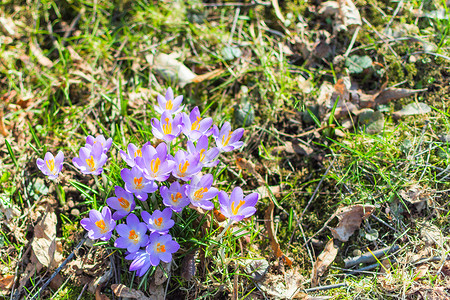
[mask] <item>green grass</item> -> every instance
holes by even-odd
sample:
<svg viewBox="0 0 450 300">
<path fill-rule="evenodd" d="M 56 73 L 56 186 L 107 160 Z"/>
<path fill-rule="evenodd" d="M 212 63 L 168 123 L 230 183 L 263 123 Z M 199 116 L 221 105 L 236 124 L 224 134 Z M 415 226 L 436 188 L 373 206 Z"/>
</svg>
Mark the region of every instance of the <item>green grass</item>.
<svg viewBox="0 0 450 300">
<path fill-rule="evenodd" d="M 150 120 L 158 115 L 153 108 L 156 96 L 170 86 L 176 95 L 183 95 L 187 110 L 199 105 L 203 117 L 211 116 L 219 127 L 228 120 L 236 128 L 235 109 L 247 100 L 255 111 L 255 121 L 245 127 L 245 147 L 236 152 L 224 155 L 221 163 L 210 172 L 215 176 L 214 186 L 229 193 L 237 185 L 249 193 L 262 185 L 251 170 L 237 168 L 237 156 L 253 163 L 267 186 L 283 186 L 283 190 L 259 201 L 255 217 L 236 226 L 237 232 L 224 235 L 222 242 L 215 241 L 220 231 L 212 213 L 202 215 L 188 208 L 174 218 L 178 221 L 171 232 L 182 248 L 174 256 L 167 297 L 196 299 L 229 298 L 235 290 L 239 299 L 263 297 L 249 274 L 244 271 L 243 262 L 249 259 L 266 258 L 271 266 L 267 276 L 282 273 L 270 247 L 264 225 L 265 212 L 271 199 L 275 204 L 276 234 L 282 250 L 306 279 L 303 288 L 308 288 L 312 265 L 324 247 L 303 246 L 304 240 L 314 235 L 320 242 L 332 238 L 328 229 L 316 234 L 338 207 L 356 204 L 376 205 L 375 215 L 386 224 L 371 218 L 366 219 L 348 242 L 342 244 L 337 258 L 321 281 L 322 285 L 346 282 L 348 287 L 313 293 L 346 299 L 365 298 L 396 298 L 420 287 L 445 285 L 444 278 L 435 275 L 440 266 L 433 264 L 424 278 L 415 281 L 416 267 L 405 262 L 411 253 L 416 254 L 425 247 L 420 231 L 422 222 L 427 220 L 438 226 L 446 238 L 449 234 L 447 192 L 449 185 L 446 171 L 450 158 L 449 144 L 439 138 L 450 131 L 448 67 L 450 20 L 415 16 L 411 11 L 429 12 L 441 8 L 448 12 L 445 1 L 433 3 L 410 2 L 394 17 L 397 2 L 355 1 L 360 13 L 371 24 L 363 23 L 350 55 L 368 55 L 376 64 L 374 73 L 351 75 L 365 93 L 374 93 L 386 83 L 388 87 L 402 82 L 401 88 L 429 88 L 428 92 L 390 102 L 382 109 L 386 120 L 382 132 L 371 135 L 364 132 L 353 115 L 351 129 L 343 128 L 345 118 L 333 118 L 337 106 L 327 108 L 317 102 L 321 85 L 326 81 L 335 84 L 347 71 L 343 62 L 335 58 L 347 50 L 353 33 L 333 31 L 333 17 L 324 18 L 317 14 L 318 8 L 300 1 L 284 1 L 280 9 L 289 23 L 281 24 L 270 6 L 241 7 L 235 20 L 236 7 L 203 7 L 200 1 L 172 2 L 139 1 L 87 2 L 74 0 L 61 2 L 45 1 L 30 5 L 2 2 L 0 6 L 16 25 L 17 36 L 2 34 L 0 52 L 0 96 L 7 100 L 9 92 L 18 94 L 0 104 L 9 136 L 2 138 L 0 196 L 22 213 L 12 224 L 0 226 L 0 276 L 15 273 L 16 262 L 28 262 L 29 254 L 24 254 L 38 218 L 31 212 L 48 202 L 59 217 L 58 237 L 62 239 L 66 257 L 84 234 L 79 222 L 92 209 L 99 209 L 114 192 L 114 185 L 124 186 L 119 171 L 126 166 L 118 153 L 130 143 L 141 145 L 148 141 L 157 142 L 151 133 Z M 108 162 L 97 186 L 92 176 L 84 176 L 71 165 L 87 134 L 102 134 L 113 139 Z M 386 276 L 379 268 L 366 275 L 342 275 L 343 259 L 352 255 L 353 250 L 377 249 L 396 242 L 403 247 Z M 199 75 L 215 70 L 224 71 L 216 77 L 180 88 L 174 80 L 165 80 L 148 62 L 148 55 L 178 53 L 178 60 Z M 32 196 L 28 187 L 42 176 L 35 165 L 36 158 L 60 150 L 65 153 L 64 177 L 54 189 L 48 179 L 40 189 L 49 188 L 49 195 Z M 130 262 L 110 241 L 93 249 L 114 252 L 123 284 L 150 293 L 155 267 L 141 280 L 128 270 Z M 401 192 L 416 184 L 433 197 L 422 212 L 402 198 Z M 425 102 L 434 109 L 431 113 L 394 120 L 391 114 L 412 101 Z M 323 58 L 301 55 L 302 43 L 314 48 L 324 31 L 332 34 L 329 54 Z M 45 297 L 74 300 L 83 289 L 71 278 L 57 291 L 49 290 Z M 197 273 L 190 282 L 181 277 L 184 257 L 197 252 Z M 276 150 L 295 140 L 312 150 L 312 154 L 304 155 Z M 164 207 L 158 192 L 146 202 L 137 205 L 150 211 Z M 27 282 L 26 289 L 35 291 L 49 274 L 42 271 Z M 229 46 L 239 47 L 243 55 L 233 60 L 225 60 L 222 50 Z M 400 31 L 400 24 L 408 24 L 407 35 L 415 39 L 394 38 L 390 35 Z M 320 181 L 320 189 L 306 211 L 300 228 L 295 226 Z M 378 231 L 378 241 L 369 241 L 365 234 L 372 230 Z M 312 91 L 304 91 L 300 76 L 310 81 Z M 444 250 L 431 244 L 434 255 L 446 255 Z M 184 147 L 184 142 L 172 143 L 172 152 Z M 102 288 L 104 293 L 111 295 L 111 281 Z M 390 27 L 394 33 L 385 33 L 386 20 L 392 20 Z M 31 44 L 38 45 L 42 53 L 33 52 Z M 242 95 L 241 86 L 248 86 L 248 95 Z M 14 235 L 11 228 L 17 228 L 23 238 Z M 316 133 L 295 137 L 315 128 Z M 51 68 L 40 55 L 52 61 Z M 328 124 L 336 127 L 319 130 Z M 86 291 L 83 297 L 95 297 Z M 338 221 L 334 220 L 327 226 L 335 226 Z M 71 214 L 76 208 L 81 214 Z M 70 33 L 65 35 L 74 20 Z"/>
</svg>

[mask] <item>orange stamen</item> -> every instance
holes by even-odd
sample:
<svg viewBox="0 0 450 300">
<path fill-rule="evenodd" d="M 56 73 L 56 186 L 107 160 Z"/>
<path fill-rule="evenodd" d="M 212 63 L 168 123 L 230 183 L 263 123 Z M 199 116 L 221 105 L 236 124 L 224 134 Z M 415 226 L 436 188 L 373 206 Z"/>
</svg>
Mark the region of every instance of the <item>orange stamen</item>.
<svg viewBox="0 0 450 300">
<path fill-rule="evenodd" d="M 163 218 L 161 217 L 159 218 L 154 221 L 157 227 L 158 226 L 159 228 L 159 225 L 160 227 L 163 221 Z"/>
<path fill-rule="evenodd" d="M 202 199 L 204 195 L 203 194 L 208 191 L 208 188 L 204 187 L 206 188 L 201 188 L 194 192 L 195 201 L 196 200 L 198 201 Z"/>
<path fill-rule="evenodd" d="M 107 230 L 104 220 L 98 220 L 100 221 L 96 221 L 95 224 L 100 230 L 101 233 L 103 234 L 107 232 Z"/>
<path fill-rule="evenodd" d="M 158 252 L 166 252 L 165 245 L 161 245 L 160 243 L 157 243 L 156 250 Z"/>
<path fill-rule="evenodd" d="M 137 156 L 142 157 L 142 153 L 141 149 L 137 149 L 134 154 L 135 159 Z"/>
<path fill-rule="evenodd" d="M 165 118 L 165 122 L 167 123 L 162 125 L 164 134 L 171 134 L 172 132 L 172 125 L 170 124 L 170 120 L 169 118 Z"/>
<path fill-rule="evenodd" d="M 95 166 L 95 162 L 92 155 L 91 156 L 89 159 L 86 159 L 86 162 L 89 167 L 90 167 L 90 171 L 92 172 L 96 170 Z"/>
<path fill-rule="evenodd" d="M 239 210 L 241 206 L 245 204 L 245 201 L 244 200 L 240 200 L 238 205 L 237 206 L 236 208 L 235 206 L 235 202 L 233 201 L 231 205 L 231 209 L 233 214 L 236 215 L 237 215 Z"/>
<path fill-rule="evenodd" d="M 179 192 L 177 192 L 175 196 L 175 198 L 173 194 L 171 194 L 171 196 L 172 202 L 177 203 L 179 198 L 180 200 L 182 197 L 181 193 Z"/>
<path fill-rule="evenodd" d="M 142 183 L 143 177 L 137 178 L 135 176 L 134 180 L 135 188 L 138 189 L 142 189 L 143 187 Z"/>
<path fill-rule="evenodd" d="M 179 170 L 181 175 L 185 173 L 186 173 L 187 169 L 188 166 L 190 165 L 188 161 L 184 161 L 186 162 L 182 165 L 180 162 L 179 166 Z"/>
<path fill-rule="evenodd" d="M 192 122 L 191 130 L 199 130 L 200 128 L 199 122 L 203 119 L 199 117 L 197 117 L 197 119 L 193 124 Z"/>
<path fill-rule="evenodd" d="M 166 103 L 165 108 L 166 106 L 166 110 L 172 110 L 173 106 L 173 104 L 171 100 L 168 100 Z"/>
<path fill-rule="evenodd" d="M 206 149 L 201 149 L 200 152 L 200 161 L 202 162 L 204 160 L 205 156 L 204 151 L 205 153 Z"/>
<path fill-rule="evenodd" d="M 159 158 L 155 158 L 157 159 L 152 159 L 151 164 L 151 169 L 153 173 L 157 173 L 158 172 L 161 161 Z"/>
<path fill-rule="evenodd" d="M 222 136 L 222 144 L 224 147 L 227 146 L 228 142 L 229 143 L 231 136 L 233 132 L 234 131 L 230 131 L 225 141 L 225 135 Z"/>
<path fill-rule="evenodd" d="M 136 244 L 138 241 L 139 243 L 139 235 L 136 234 L 135 230 L 131 230 L 129 233 L 129 237 L 127 237 L 131 240 Z"/>
<path fill-rule="evenodd" d="M 130 209 L 130 205 L 129 201 L 128 201 L 122 197 L 121 197 L 117 199 L 119 200 L 118 201 L 121 207 L 126 210 L 129 211 Z"/>
<path fill-rule="evenodd" d="M 46 164 L 48 168 L 50 171 L 51 172 L 53 173 L 54 171 L 55 166 L 54 159 L 49 159 L 51 160 L 46 161 Z"/>
</svg>

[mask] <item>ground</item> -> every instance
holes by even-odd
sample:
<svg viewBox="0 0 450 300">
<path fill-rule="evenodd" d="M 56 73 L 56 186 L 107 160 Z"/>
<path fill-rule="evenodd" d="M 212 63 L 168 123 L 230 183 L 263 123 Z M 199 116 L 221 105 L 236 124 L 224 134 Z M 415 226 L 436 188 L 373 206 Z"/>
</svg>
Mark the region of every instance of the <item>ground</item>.
<svg viewBox="0 0 450 300">
<path fill-rule="evenodd" d="M 291 1 L 82 1 L 2 1 L 0 13 L 0 167 L 0 299 L 52 298 L 61 299 L 112 299 L 119 297 L 162 299 L 304 299 L 329 296 L 334 299 L 450 299 L 449 227 L 450 93 L 450 19 L 446 1 Z M 228 121 L 233 129 L 244 128 L 242 148 L 221 154 L 218 166 L 202 171 L 214 175 L 214 187 L 229 194 L 238 185 L 246 194 L 259 193 L 256 214 L 227 228 L 220 212 L 188 208 L 174 218 L 176 224 L 169 232 L 180 245 L 171 263 L 152 268 L 141 278 L 130 272 L 124 249 L 114 248 L 114 241 L 87 240 L 80 222 L 93 209 L 100 209 L 114 193 L 114 186 L 125 186 L 119 171 L 127 167 L 119 152 L 130 144 L 161 143 L 152 132 L 151 119 L 160 117 L 154 107 L 158 93 L 164 95 L 170 86 L 176 95 L 183 95 L 186 113 L 198 106 L 203 117 L 211 117 L 219 128 Z M 103 173 L 97 178 L 82 174 L 72 163 L 89 136 L 103 135 L 113 141 Z M 38 168 L 35 161 L 49 151 L 55 155 L 61 150 L 65 157 L 63 169 L 55 181 L 49 180 Z M 138 202 L 138 211 L 164 208 L 158 191 L 145 202 Z M 187 145 L 183 141 L 171 144 L 172 152 Z M 60 272 L 59 268 L 66 258 L 73 256 Z M 57 274 L 48 287 L 45 283 L 53 274 Z"/>
</svg>

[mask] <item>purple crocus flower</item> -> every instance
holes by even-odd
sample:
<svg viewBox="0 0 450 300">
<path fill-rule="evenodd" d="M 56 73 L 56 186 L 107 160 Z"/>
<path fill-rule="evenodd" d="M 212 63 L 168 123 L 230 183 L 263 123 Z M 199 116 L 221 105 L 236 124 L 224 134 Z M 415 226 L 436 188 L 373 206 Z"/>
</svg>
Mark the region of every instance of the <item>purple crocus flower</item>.
<svg viewBox="0 0 450 300">
<path fill-rule="evenodd" d="M 175 223 L 171 218 L 172 216 L 172 210 L 169 208 L 165 208 L 162 212 L 159 210 L 155 210 L 151 216 L 147 211 L 141 211 L 141 216 L 144 221 L 147 225 L 147 228 L 152 232 L 157 232 L 161 234 L 166 234 L 170 231 L 168 230 L 173 227 Z"/>
<path fill-rule="evenodd" d="M 183 95 L 177 96 L 174 100 L 174 97 L 173 90 L 169 87 L 166 92 L 166 93 L 165 97 L 159 94 L 157 96 L 157 100 L 158 104 L 154 106 L 155 111 L 161 114 L 162 114 L 166 111 L 173 115 L 180 113 L 184 106 L 180 106 L 181 103 L 183 99 Z"/>
<path fill-rule="evenodd" d="M 136 160 L 138 157 L 142 157 L 142 150 L 143 149 L 139 148 L 132 143 L 130 143 L 127 148 L 127 152 L 120 150 L 120 152 L 119 152 L 122 158 L 127 164 L 130 167 L 134 167 L 136 164 Z M 144 144 L 144 146 L 151 143 L 147 142 L 149 143 Z"/>
<path fill-rule="evenodd" d="M 196 147 L 192 141 L 187 141 L 187 148 L 188 152 L 192 154 L 197 152 L 200 153 L 200 163 L 205 167 L 212 167 L 216 166 L 219 162 L 219 160 L 215 160 L 215 159 L 220 153 L 219 149 L 216 147 L 214 147 L 208 150 L 208 137 L 205 135 L 203 135 L 198 139 Z"/>
<path fill-rule="evenodd" d="M 114 246 L 120 248 L 126 248 L 130 253 L 137 252 L 140 247 L 145 247 L 148 243 L 148 235 L 144 234 L 147 232 L 147 227 L 145 223 L 139 221 L 138 217 L 133 214 L 129 214 L 126 220 L 127 224 L 121 224 L 117 225 L 116 230 L 120 237 L 115 240 Z"/>
<path fill-rule="evenodd" d="M 244 144 L 240 140 L 244 132 L 244 128 L 239 128 L 234 131 L 231 131 L 231 126 L 229 122 L 225 122 L 220 131 L 216 125 L 213 126 L 213 135 L 215 138 L 217 146 L 221 152 L 228 152 L 239 148 Z"/>
<path fill-rule="evenodd" d="M 170 112 L 164 111 L 161 116 L 161 121 L 156 118 L 152 118 L 151 123 L 152 131 L 153 135 L 159 139 L 163 139 L 164 141 L 169 142 L 176 138 L 181 132 L 182 124 L 181 115 L 179 114 L 173 118 Z"/>
<path fill-rule="evenodd" d="M 100 214 L 100 212 L 96 210 L 91 210 L 89 213 L 89 218 L 85 218 L 80 221 L 81 226 L 88 231 L 88 237 L 91 239 L 99 239 L 105 241 L 110 240 L 112 232 L 116 225 L 116 223 L 111 217 L 111 210 L 106 206 L 104 206 Z"/>
<path fill-rule="evenodd" d="M 108 157 L 103 151 L 103 149 L 100 143 L 95 143 L 91 149 L 86 147 L 82 147 L 79 151 L 79 157 L 74 157 L 72 161 L 75 166 L 84 174 L 89 174 L 98 175 L 102 173 L 103 169 L 102 168 L 106 161 Z"/>
<path fill-rule="evenodd" d="M 133 194 L 126 191 L 120 186 L 115 186 L 115 193 L 116 197 L 111 197 L 106 200 L 107 204 L 112 208 L 116 210 L 113 215 L 113 220 L 118 220 L 124 217 L 134 210 L 136 205 L 135 203 Z"/>
<path fill-rule="evenodd" d="M 142 157 L 136 160 L 137 164 L 143 171 L 146 178 L 150 180 L 164 181 L 168 179 L 176 163 L 167 154 L 167 145 L 164 143 L 160 143 L 155 149 L 152 145 L 147 145 L 142 148 Z"/>
<path fill-rule="evenodd" d="M 190 202 L 186 195 L 187 184 L 181 186 L 179 182 L 176 181 L 171 184 L 169 188 L 165 186 L 160 186 L 160 193 L 163 199 L 164 205 L 171 208 L 174 212 L 180 213 L 184 207 L 188 205 Z"/>
<path fill-rule="evenodd" d="M 52 153 L 48 152 L 45 155 L 44 159 L 38 158 L 36 162 L 37 166 L 39 169 L 44 175 L 48 176 L 49 179 L 54 180 L 57 178 L 63 167 L 64 155 L 62 151 L 59 151 L 56 156 L 55 158 Z"/>
<path fill-rule="evenodd" d="M 211 126 L 213 121 L 210 117 L 202 119 L 200 116 L 200 112 L 197 106 L 190 112 L 189 117 L 186 113 L 182 113 L 182 122 L 183 120 L 182 132 L 191 140 L 197 140 L 201 135 L 206 135 Z"/>
<path fill-rule="evenodd" d="M 258 193 L 252 193 L 248 195 L 244 198 L 243 192 L 240 187 L 235 187 L 231 193 L 230 197 L 223 191 L 219 191 L 218 197 L 221 209 L 222 214 L 228 218 L 235 221 L 240 221 L 245 218 L 252 216 L 256 211 L 255 205 L 256 205 L 259 195 Z"/>
<path fill-rule="evenodd" d="M 198 175 L 194 175 L 191 181 L 191 183 L 187 188 L 186 192 L 189 199 L 192 205 L 199 207 L 205 210 L 211 210 L 214 208 L 214 204 L 209 200 L 215 197 L 218 193 L 218 189 L 211 186 L 213 182 L 213 174 L 206 174 L 201 177 Z"/>
<path fill-rule="evenodd" d="M 175 164 L 172 174 L 177 178 L 187 181 L 191 180 L 192 176 L 199 172 L 202 168 L 202 164 L 200 162 L 200 153 L 191 154 L 187 154 L 185 151 L 180 149 L 176 153 L 174 158 Z"/>
<path fill-rule="evenodd" d="M 121 172 L 121 177 L 125 184 L 125 190 L 130 193 L 134 193 L 139 200 L 144 201 L 148 199 L 148 193 L 153 193 L 159 188 L 155 182 L 144 177 L 142 170 L 138 166 L 134 166 L 131 170 L 124 168 Z"/>
<path fill-rule="evenodd" d="M 151 265 L 156 266 L 162 261 L 167 263 L 172 260 L 172 253 L 175 253 L 181 247 L 177 242 L 173 240 L 170 234 L 162 235 L 156 232 L 155 232 L 150 235 L 149 242 L 148 246 L 146 247 L 146 251 L 150 256 L 150 261 Z"/>
<path fill-rule="evenodd" d="M 130 266 L 129 270 L 132 271 L 136 271 L 136 275 L 140 277 L 144 275 L 147 272 L 151 265 L 150 260 L 150 255 L 144 250 L 138 250 L 137 252 L 131 253 L 126 256 L 125 259 L 129 260 L 133 260 Z"/>
<path fill-rule="evenodd" d="M 100 143 L 103 149 L 103 153 L 105 153 L 106 154 L 109 150 L 112 144 L 112 138 L 110 138 L 106 140 L 104 136 L 102 135 L 98 135 L 98 136 L 94 138 L 93 136 L 89 135 L 88 135 L 86 139 L 86 143 L 85 147 L 91 150 L 96 143 Z"/>
</svg>

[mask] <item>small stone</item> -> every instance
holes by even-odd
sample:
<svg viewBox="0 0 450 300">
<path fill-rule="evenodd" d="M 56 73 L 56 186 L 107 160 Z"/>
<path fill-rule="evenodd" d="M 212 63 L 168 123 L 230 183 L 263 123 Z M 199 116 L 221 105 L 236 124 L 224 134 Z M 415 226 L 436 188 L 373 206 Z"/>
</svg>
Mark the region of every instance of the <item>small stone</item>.
<svg viewBox="0 0 450 300">
<path fill-rule="evenodd" d="M 72 214 L 70 215 L 76 216 L 76 217 L 80 215 L 80 211 L 78 209 L 74 208 L 75 209 L 72 209 L 70 213 Z"/>
<path fill-rule="evenodd" d="M 362 251 L 358 249 L 354 249 L 356 250 L 352 250 L 354 251 L 352 252 L 354 257 L 357 257 L 362 255 Z"/>
</svg>

